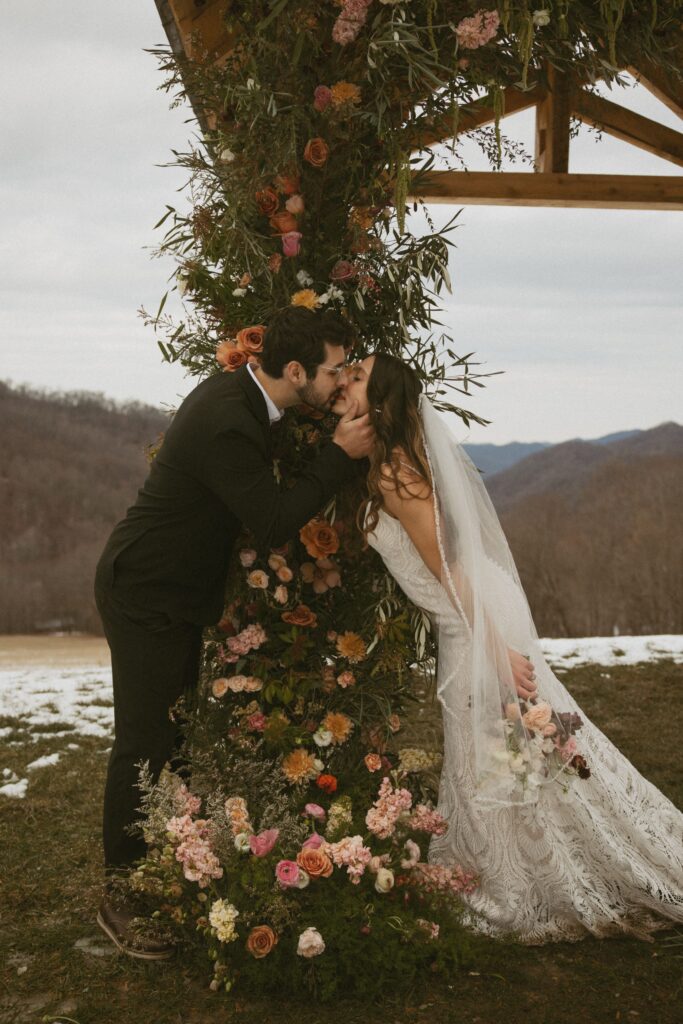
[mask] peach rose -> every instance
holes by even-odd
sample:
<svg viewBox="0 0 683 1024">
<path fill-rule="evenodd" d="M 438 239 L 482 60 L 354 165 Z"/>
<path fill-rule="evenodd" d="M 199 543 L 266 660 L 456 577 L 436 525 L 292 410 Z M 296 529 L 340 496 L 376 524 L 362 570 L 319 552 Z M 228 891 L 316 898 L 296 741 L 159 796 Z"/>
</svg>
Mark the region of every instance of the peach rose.
<svg viewBox="0 0 683 1024">
<path fill-rule="evenodd" d="M 288 592 L 286 587 L 282 585 L 278 585 L 275 589 L 274 594 L 274 598 L 277 603 L 282 604 L 287 603 L 288 597 Z"/>
<path fill-rule="evenodd" d="M 279 580 L 283 583 L 288 583 L 292 581 L 293 577 L 293 572 L 288 566 L 284 565 L 276 571 L 276 575 Z"/>
<path fill-rule="evenodd" d="M 237 333 L 235 340 L 238 347 L 245 352 L 250 353 L 257 353 L 262 351 L 263 345 L 263 338 L 265 331 L 265 325 L 255 325 L 244 328 Z"/>
<path fill-rule="evenodd" d="M 267 956 L 278 942 L 278 937 L 268 925 L 260 925 L 253 927 L 246 941 L 246 949 L 253 956 L 258 959 Z"/>
<path fill-rule="evenodd" d="M 302 627 L 316 626 L 317 622 L 317 616 L 307 605 L 299 604 L 293 611 L 284 613 L 281 616 L 282 620 L 288 623 Z"/>
<path fill-rule="evenodd" d="M 224 371 L 232 372 L 246 363 L 247 359 L 246 353 L 237 347 L 236 344 L 230 341 L 224 341 L 217 346 L 216 353 L 216 359 L 219 365 L 223 366 Z"/>
<path fill-rule="evenodd" d="M 251 273 L 245 272 L 241 277 L 239 281 L 239 287 L 242 288 L 248 287 L 251 283 L 253 279 Z"/>
<path fill-rule="evenodd" d="M 540 702 L 532 707 L 522 716 L 522 721 L 525 727 L 532 731 L 541 730 L 550 723 L 552 712 L 551 706 L 545 702 Z"/>
<path fill-rule="evenodd" d="M 322 167 L 327 161 L 329 154 L 329 148 L 325 140 L 320 137 L 316 137 L 307 141 L 303 156 L 306 161 L 313 167 Z"/>
<path fill-rule="evenodd" d="M 212 693 L 215 698 L 220 699 L 226 694 L 229 688 L 228 681 L 225 677 L 214 679 L 211 685 Z"/>
<path fill-rule="evenodd" d="M 272 253 L 268 260 L 268 268 L 271 272 L 276 273 L 280 270 L 283 258 L 281 254 L 277 253 Z"/>
<path fill-rule="evenodd" d="M 285 203 L 285 209 L 291 214 L 298 216 L 304 212 L 305 206 L 303 196 L 300 194 L 293 194 Z"/>
<path fill-rule="evenodd" d="M 257 589 L 267 589 L 269 582 L 268 575 L 262 570 L 254 570 L 247 575 L 247 582 L 250 587 Z"/>
<path fill-rule="evenodd" d="M 293 214 L 287 211 L 280 211 L 269 218 L 269 222 L 272 228 L 279 234 L 284 234 L 297 229 L 298 225 L 296 218 Z"/>
<path fill-rule="evenodd" d="M 255 196 L 257 204 L 261 213 L 267 216 L 271 215 L 278 209 L 279 203 L 279 198 L 277 193 L 272 187 L 268 187 L 263 190 L 255 192 Z"/>
<path fill-rule="evenodd" d="M 274 571 L 276 571 L 280 568 L 286 565 L 286 559 L 282 555 L 272 552 L 271 553 L 268 558 L 268 564 L 270 568 Z"/>
<path fill-rule="evenodd" d="M 333 865 L 328 856 L 319 849 L 309 847 L 300 851 L 297 855 L 296 860 L 297 864 L 307 872 L 312 878 L 323 877 L 325 878 L 330 877 L 333 871 Z"/>
<path fill-rule="evenodd" d="M 365 756 L 364 761 L 366 768 L 371 772 L 375 772 L 381 769 L 382 764 L 381 757 L 375 753 L 370 753 Z"/>
<path fill-rule="evenodd" d="M 320 558 L 337 552 L 339 548 L 339 537 L 334 526 L 323 520 L 312 519 L 300 530 L 299 537 L 309 555 L 315 558 Z"/>
</svg>

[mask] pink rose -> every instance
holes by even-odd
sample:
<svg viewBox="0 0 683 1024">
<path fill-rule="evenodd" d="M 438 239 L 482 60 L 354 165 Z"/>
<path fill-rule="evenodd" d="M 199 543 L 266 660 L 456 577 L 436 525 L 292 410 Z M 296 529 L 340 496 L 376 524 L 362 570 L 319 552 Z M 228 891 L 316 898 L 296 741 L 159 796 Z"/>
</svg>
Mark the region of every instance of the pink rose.
<svg viewBox="0 0 683 1024">
<path fill-rule="evenodd" d="M 249 838 L 249 844 L 252 854 L 258 857 L 266 856 L 274 847 L 277 841 L 279 834 L 279 829 L 276 828 L 263 831 L 257 835 L 251 835 Z"/>
<path fill-rule="evenodd" d="M 307 803 L 304 809 L 306 814 L 316 819 L 320 819 L 321 820 L 325 818 L 326 814 L 325 810 L 319 805 L 315 803 Z"/>
<path fill-rule="evenodd" d="M 566 743 L 558 748 L 561 757 L 564 761 L 568 761 L 575 755 L 577 748 L 577 744 L 574 736 L 570 736 Z"/>
<path fill-rule="evenodd" d="M 319 112 L 323 112 L 329 105 L 332 99 L 332 93 L 330 87 L 323 85 L 318 85 L 314 92 L 314 99 L 313 104 L 315 109 Z"/>
<path fill-rule="evenodd" d="M 280 860 L 276 866 L 275 872 L 278 883 L 284 888 L 297 887 L 299 880 L 300 870 L 298 865 L 295 861 L 287 860 Z"/>
<path fill-rule="evenodd" d="M 244 567 L 251 567 L 257 557 L 257 552 L 252 549 L 242 549 L 239 553 L 240 564 Z"/>
<path fill-rule="evenodd" d="M 347 260 L 339 260 L 334 265 L 330 273 L 331 280 L 338 281 L 348 280 L 354 277 L 357 272 L 356 266 L 351 262 Z"/>
<path fill-rule="evenodd" d="M 301 232 L 295 231 L 289 231 L 281 236 L 283 250 L 283 254 L 287 257 L 293 257 L 299 255 L 300 247 L 300 241 L 303 236 Z"/>
<path fill-rule="evenodd" d="M 302 849 L 319 849 L 325 841 L 323 837 L 318 834 L 315 831 L 310 837 L 303 842 Z"/>
</svg>

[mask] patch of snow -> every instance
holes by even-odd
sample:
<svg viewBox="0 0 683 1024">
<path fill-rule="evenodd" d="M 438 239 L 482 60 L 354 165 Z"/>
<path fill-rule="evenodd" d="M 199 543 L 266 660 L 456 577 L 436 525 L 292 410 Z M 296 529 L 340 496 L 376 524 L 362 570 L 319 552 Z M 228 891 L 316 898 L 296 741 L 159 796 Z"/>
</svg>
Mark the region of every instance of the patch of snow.
<svg viewBox="0 0 683 1024">
<path fill-rule="evenodd" d="M 8 783 L 4 785 L 0 786 L 0 795 L 15 799 L 21 799 L 25 797 L 28 786 L 28 779 L 25 778 L 13 783 Z"/>
<path fill-rule="evenodd" d="M 25 771 L 29 772 L 36 769 L 53 765 L 59 762 L 61 756 L 59 752 L 42 756 L 28 764 Z"/>
<path fill-rule="evenodd" d="M 31 729 L 31 739 L 67 736 L 74 738 L 75 734 L 111 739 L 113 732 L 113 706 L 101 706 L 100 702 L 110 704 L 112 697 L 111 669 L 97 665 L 62 668 L 51 665 L 33 665 L 14 668 L 0 668 L 0 715 L 19 720 L 13 728 Z M 94 705 L 88 701 L 98 701 Z"/>
<path fill-rule="evenodd" d="M 574 638 L 542 638 L 540 642 L 542 650 L 548 661 L 553 667 L 571 668 L 579 665 L 594 664 L 605 666 L 632 665 L 647 662 L 655 662 L 663 660 L 672 660 L 677 663 L 683 663 L 683 635 L 664 635 L 632 636 L 621 636 Z"/>
</svg>

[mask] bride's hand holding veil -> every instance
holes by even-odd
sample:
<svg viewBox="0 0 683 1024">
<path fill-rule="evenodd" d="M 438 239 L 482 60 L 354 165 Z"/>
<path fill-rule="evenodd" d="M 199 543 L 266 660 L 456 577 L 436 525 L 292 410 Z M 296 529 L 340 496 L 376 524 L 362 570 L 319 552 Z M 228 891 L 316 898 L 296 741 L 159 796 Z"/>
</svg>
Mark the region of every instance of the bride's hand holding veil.
<svg viewBox="0 0 683 1024">
<path fill-rule="evenodd" d="M 393 475 L 388 467 L 380 482 L 385 510 L 400 521 L 425 564 L 438 581 L 442 582 L 442 561 L 437 539 L 436 524 L 430 484 L 418 472 L 402 462 L 396 474 L 403 486 L 399 493 L 395 487 Z M 533 666 L 528 657 L 507 646 L 511 672 L 517 694 L 522 700 L 534 699 L 537 691 Z M 462 578 L 456 582 L 462 608 L 468 607 L 466 582 Z M 495 625 L 489 621 L 487 625 L 488 629 L 495 632 Z"/>
</svg>

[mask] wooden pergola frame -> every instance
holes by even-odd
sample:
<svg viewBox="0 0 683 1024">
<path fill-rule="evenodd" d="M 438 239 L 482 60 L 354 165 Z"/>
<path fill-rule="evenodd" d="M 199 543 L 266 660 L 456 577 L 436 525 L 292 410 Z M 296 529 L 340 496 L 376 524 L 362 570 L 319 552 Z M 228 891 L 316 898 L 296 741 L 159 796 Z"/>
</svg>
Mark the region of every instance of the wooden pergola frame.
<svg viewBox="0 0 683 1024">
<path fill-rule="evenodd" d="M 534 107 L 536 111 L 535 173 L 499 172 L 433 171 L 421 175 L 419 187 L 407 197 L 431 203 L 666 210 L 683 210 L 683 175 L 580 174 L 568 172 L 571 117 L 679 166 L 683 166 L 683 133 L 636 113 L 623 106 L 586 90 L 585 85 L 547 64 L 543 84 L 524 91 L 509 87 L 503 92 L 504 116 Z M 223 62 L 236 42 L 223 23 L 226 0 L 155 0 L 159 15 L 174 53 L 194 57 L 201 51 L 217 64 Z M 679 117 L 683 117 L 683 86 L 679 80 L 667 78 L 658 67 L 645 60 L 639 67 L 624 68 Z M 485 98 L 462 110 L 457 134 L 465 134 L 495 121 L 494 110 Z M 448 116 L 419 140 L 416 153 L 450 140 Z"/>
</svg>

